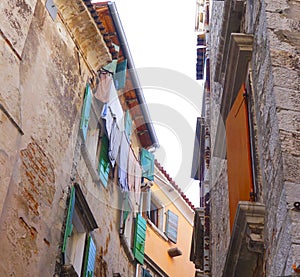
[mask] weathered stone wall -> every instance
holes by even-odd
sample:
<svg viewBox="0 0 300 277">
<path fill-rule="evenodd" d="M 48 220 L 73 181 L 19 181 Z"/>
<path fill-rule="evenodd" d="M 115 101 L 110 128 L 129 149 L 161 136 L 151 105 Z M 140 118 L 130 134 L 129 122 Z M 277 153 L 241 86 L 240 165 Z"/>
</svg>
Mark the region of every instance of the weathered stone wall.
<svg viewBox="0 0 300 277">
<path fill-rule="evenodd" d="M 230 241 L 229 226 L 229 211 L 228 194 L 227 171 L 227 161 L 215 156 L 214 151 L 218 119 L 220 114 L 220 106 L 222 90 L 222 84 L 215 82 L 211 82 L 211 98 L 210 108 L 211 122 L 210 126 L 211 138 L 211 160 L 210 164 L 211 214 L 211 272 L 212 276 L 222 276 L 223 268 L 225 263 L 227 250 Z M 211 80 L 214 80 L 214 75 L 219 43 L 222 38 L 220 37 L 223 14 L 224 2 L 222 1 L 212 1 L 212 14 L 210 20 L 210 43 L 209 47 L 210 51 Z"/>
<path fill-rule="evenodd" d="M 111 205 L 112 199 L 116 199 L 116 186 L 110 185 L 108 189 L 94 184 L 81 155 L 81 149 L 78 143 L 79 125 L 86 82 L 92 75 L 59 16 L 53 21 L 45 8 L 45 1 L 37 0 L 14 0 L 1 3 L 0 8 L 1 29 L 0 36 L 0 69 L 2 73 L 0 77 L 0 128 L 1 132 L 0 141 L 0 242 L 0 276 L 53 276 L 60 258 L 63 228 L 63 224 L 65 220 L 68 191 L 74 180 L 74 163 L 79 168 L 76 180 L 80 185 L 100 227 L 95 233 L 97 252 L 96 276 L 112 276 L 112 272 L 119 272 L 125 276 L 133 276 L 134 266 L 128 266 L 128 259 L 120 243 L 119 234 L 119 210 Z"/>
<path fill-rule="evenodd" d="M 254 10 L 258 11 L 257 16 L 253 20 L 253 31 L 255 35 L 254 54 L 252 61 L 255 105 L 258 125 L 258 142 L 260 154 L 260 163 L 262 171 L 263 199 L 266 206 L 266 216 L 265 233 L 266 251 L 265 255 L 266 267 L 266 276 L 279 275 L 287 275 L 293 273 L 292 267 L 295 262 L 299 266 L 299 228 L 300 214 L 293 207 L 293 203 L 299 200 L 299 196 L 296 192 L 300 184 L 299 174 L 300 170 L 299 153 L 299 121 L 300 115 L 299 102 L 295 95 L 299 94 L 300 73 L 299 62 L 300 36 L 299 17 L 300 5 L 299 1 L 264 1 L 254 4 Z"/>
<path fill-rule="evenodd" d="M 265 245 L 264 270 L 266 276 L 276 276 L 293 274 L 292 264 L 300 265 L 299 256 L 300 256 L 299 237 L 300 213 L 293 206 L 294 202 L 299 201 L 300 174 L 299 147 L 300 116 L 299 101 L 300 78 L 299 59 L 300 42 L 299 27 L 300 1 L 245 1 L 245 16 L 241 32 L 249 33 L 254 35 L 254 41 L 252 58 L 250 66 L 253 94 L 253 106 L 256 141 L 256 162 L 259 168 L 256 174 L 259 189 L 258 194 L 258 201 L 266 204 L 265 231 Z M 228 228 L 220 227 L 221 219 L 226 217 L 228 202 L 223 199 L 227 198 L 226 162 L 222 162 L 224 166 L 217 173 L 213 172 L 216 159 L 212 157 L 212 174 L 218 174 L 218 178 L 212 178 L 212 275 L 220 276 L 225 260 L 221 258 L 226 255 L 229 238 Z M 220 30 L 219 20 L 223 5 L 215 0 L 212 4 L 211 29 L 211 53 L 210 57 L 213 71 L 216 57 L 216 53 Z M 217 114 L 222 90 L 219 83 L 212 83 L 211 128 L 212 146 L 214 140 Z"/>
<path fill-rule="evenodd" d="M 57 28 L 58 22 L 53 22 L 41 1 L 11 1 L 1 4 L 1 45 L 1 83 L 0 96 L 2 112 L 1 129 L 1 188 L 3 192 L 1 202 L 2 208 L 0 237 L 1 241 L 1 254 L 0 276 L 53 276 L 56 258 L 58 253 L 67 195 L 63 192 L 70 183 L 69 175 L 71 168 L 74 148 L 72 144 L 78 128 L 78 112 L 81 106 L 87 70 L 80 76 L 78 72 L 78 63 L 74 45 L 71 39 L 63 41 Z"/>
</svg>

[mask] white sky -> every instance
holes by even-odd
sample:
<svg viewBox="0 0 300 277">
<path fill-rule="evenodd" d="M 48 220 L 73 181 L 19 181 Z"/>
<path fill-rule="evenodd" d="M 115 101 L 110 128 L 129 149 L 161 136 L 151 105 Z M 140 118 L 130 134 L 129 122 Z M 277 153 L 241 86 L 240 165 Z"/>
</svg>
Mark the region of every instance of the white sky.
<svg viewBox="0 0 300 277">
<path fill-rule="evenodd" d="M 116 4 L 136 69 L 149 67 L 164 68 L 167 76 L 161 78 L 170 80 L 160 87 L 155 82 L 152 88 L 145 88 L 143 82 L 144 78 L 140 78 L 143 90 L 150 112 L 158 138 L 161 147 L 154 153 L 157 159 L 186 194 L 195 206 L 199 206 L 199 196 L 198 183 L 190 178 L 196 121 L 197 116 L 201 115 L 201 107 L 202 93 L 200 87 L 195 89 L 195 82 L 198 87 L 199 82 L 195 81 L 196 71 L 196 46 L 197 34 L 194 32 L 196 1 L 162 0 L 115 0 Z M 177 83 L 184 84 L 184 89 L 180 88 L 174 90 L 171 85 Z M 163 120 L 168 116 L 174 118 L 173 122 Z M 186 75 L 186 80 L 179 81 L 181 75 Z"/>
</svg>

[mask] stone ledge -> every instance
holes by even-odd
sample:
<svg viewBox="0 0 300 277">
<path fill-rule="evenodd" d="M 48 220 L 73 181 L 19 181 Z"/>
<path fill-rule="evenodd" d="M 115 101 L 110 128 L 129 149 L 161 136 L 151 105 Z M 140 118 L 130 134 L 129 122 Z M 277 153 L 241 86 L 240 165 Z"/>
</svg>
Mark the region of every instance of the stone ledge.
<svg viewBox="0 0 300 277">
<path fill-rule="evenodd" d="M 244 201 L 240 201 L 237 210 L 229 247 L 228 250 L 224 269 L 223 273 L 223 277 L 246 276 L 262 276 L 262 258 L 264 250 L 264 240 L 263 235 L 264 225 L 265 207 L 262 203 L 257 203 Z"/>
</svg>

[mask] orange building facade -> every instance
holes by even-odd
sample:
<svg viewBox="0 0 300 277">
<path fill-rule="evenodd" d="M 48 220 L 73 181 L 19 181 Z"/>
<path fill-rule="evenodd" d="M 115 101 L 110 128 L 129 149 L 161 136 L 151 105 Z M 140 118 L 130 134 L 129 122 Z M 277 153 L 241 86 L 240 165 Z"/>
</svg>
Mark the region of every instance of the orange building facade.
<svg viewBox="0 0 300 277">
<path fill-rule="evenodd" d="M 161 166 L 158 162 L 155 162 L 154 175 L 154 180 L 148 186 L 147 191 L 144 195 L 142 213 L 146 223 L 146 231 L 144 260 L 144 264 L 140 266 L 140 276 L 152 277 L 165 276 L 179 277 L 184 276 L 195 276 L 195 269 L 193 263 L 189 261 L 190 249 L 190 242 L 192 238 L 193 227 L 194 207 L 178 187 Z"/>
</svg>

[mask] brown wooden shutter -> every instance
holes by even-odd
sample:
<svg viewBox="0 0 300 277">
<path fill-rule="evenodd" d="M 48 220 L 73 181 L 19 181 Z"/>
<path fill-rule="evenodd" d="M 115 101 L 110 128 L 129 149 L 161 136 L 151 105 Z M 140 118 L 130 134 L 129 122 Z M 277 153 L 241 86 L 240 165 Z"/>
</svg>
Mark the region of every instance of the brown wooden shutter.
<svg viewBox="0 0 300 277">
<path fill-rule="evenodd" d="M 249 129 L 247 105 L 247 100 L 245 94 L 244 84 L 239 92 L 226 120 L 226 136 L 227 150 L 228 172 L 229 205 L 230 213 L 230 229 L 232 230 L 235 216 L 239 201 L 250 201 L 250 193 L 253 192 L 252 168 L 251 163 L 251 153 L 250 146 Z"/>
</svg>

